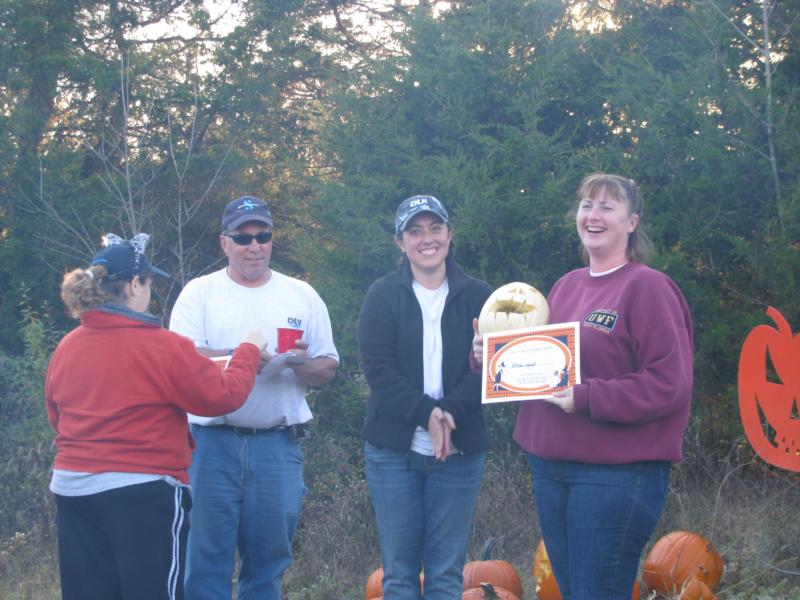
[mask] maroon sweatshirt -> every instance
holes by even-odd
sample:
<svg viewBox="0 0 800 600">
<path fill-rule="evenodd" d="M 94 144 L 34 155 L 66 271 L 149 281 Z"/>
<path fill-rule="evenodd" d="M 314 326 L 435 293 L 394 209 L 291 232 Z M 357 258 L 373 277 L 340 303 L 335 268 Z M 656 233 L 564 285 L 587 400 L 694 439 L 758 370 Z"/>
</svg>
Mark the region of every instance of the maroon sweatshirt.
<svg viewBox="0 0 800 600">
<path fill-rule="evenodd" d="M 521 402 L 513 438 L 528 452 L 544 458 L 610 464 L 658 460 L 678 461 L 682 459 L 682 440 L 690 412 L 693 372 L 693 345 L 690 313 L 682 293 L 669 277 L 640 263 L 631 262 L 613 273 L 599 277 L 590 277 L 588 267 L 572 271 L 556 282 L 548 297 L 551 323 L 578 321 L 580 325 L 581 384 L 574 386 L 575 413 L 568 414 L 558 407 L 543 401 Z"/>
</svg>

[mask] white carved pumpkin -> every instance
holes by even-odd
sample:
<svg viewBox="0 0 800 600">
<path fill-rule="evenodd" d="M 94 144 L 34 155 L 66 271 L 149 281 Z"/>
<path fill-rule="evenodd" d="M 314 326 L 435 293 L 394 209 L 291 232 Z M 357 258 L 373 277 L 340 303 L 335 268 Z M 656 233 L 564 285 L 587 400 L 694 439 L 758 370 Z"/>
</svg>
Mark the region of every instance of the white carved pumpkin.
<svg viewBox="0 0 800 600">
<path fill-rule="evenodd" d="M 529 284 L 518 282 L 514 282 L 502 286 L 493 292 L 483 306 L 480 314 L 478 327 L 481 334 L 527 328 L 547 324 L 549 317 L 549 308 L 545 297 L 535 288 Z"/>
</svg>

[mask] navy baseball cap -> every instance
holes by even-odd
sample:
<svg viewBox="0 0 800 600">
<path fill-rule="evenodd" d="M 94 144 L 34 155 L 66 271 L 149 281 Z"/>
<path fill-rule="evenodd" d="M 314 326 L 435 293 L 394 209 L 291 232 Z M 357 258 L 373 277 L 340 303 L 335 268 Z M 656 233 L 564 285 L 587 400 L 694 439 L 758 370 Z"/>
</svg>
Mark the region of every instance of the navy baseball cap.
<svg viewBox="0 0 800 600">
<path fill-rule="evenodd" d="M 406 228 L 413 217 L 423 212 L 431 212 L 441 219 L 444 223 L 449 225 L 449 216 L 443 204 L 437 198 L 427 195 L 418 195 L 407 198 L 402 201 L 397 210 L 395 218 L 395 230 L 396 236 L 399 236 Z"/>
<path fill-rule="evenodd" d="M 116 243 L 105 248 L 95 255 L 89 265 L 103 265 L 110 276 L 123 280 L 129 280 L 138 275 L 145 274 L 151 274 L 170 277 L 168 273 L 153 266 L 144 254 L 138 252 L 128 240 L 120 243 Z"/>
<path fill-rule="evenodd" d="M 265 202 L 259 198 L 252 196 L 244 196 L 232 201 L 226 206 L 222 216 L 222 231 L 228 231 L 235 230 L 244 223 L 254 221 L 273 226 L 271 211 Z"/>
</svg>

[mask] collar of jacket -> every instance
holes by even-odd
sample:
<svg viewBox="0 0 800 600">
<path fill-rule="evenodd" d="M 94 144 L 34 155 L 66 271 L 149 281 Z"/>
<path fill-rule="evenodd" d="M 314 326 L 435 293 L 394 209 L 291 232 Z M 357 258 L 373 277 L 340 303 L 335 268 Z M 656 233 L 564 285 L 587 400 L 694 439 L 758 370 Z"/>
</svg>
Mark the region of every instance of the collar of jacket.
<svg viewBox="0 0 800 600">
<path fill-rule="evenodd" d="M 127 320 L 132 320 L 145 325 L 156 327 L 161 327 L 162 323 L 160 318 L 147 312 L 142 312 L 136 311 L 122 304 L 114 303 L 105 303 L 97 306 L 90 310 L 85 312 L 81 317 L 82 324 L 86 325 L 87 323 L 83 316 L 88 317 L 88 324 L 96 326 L 114 326 L 115 320 L 110 321 L 102 320 L 102 324 L 97 322 L 90 313 L 94 312 L 98 312 L 110 315 L 122 317 Z"/>
</svg>

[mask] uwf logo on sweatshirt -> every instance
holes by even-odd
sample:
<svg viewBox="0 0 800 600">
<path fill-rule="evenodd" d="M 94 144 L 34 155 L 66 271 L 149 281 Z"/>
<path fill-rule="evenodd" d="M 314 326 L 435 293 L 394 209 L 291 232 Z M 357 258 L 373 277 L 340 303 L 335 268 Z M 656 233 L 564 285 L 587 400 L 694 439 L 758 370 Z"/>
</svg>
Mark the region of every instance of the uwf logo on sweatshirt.
<svg viewBox="0 0 800 600">
<path fill-rule="evenodd" d="M 599 309 L 593 311 L 585 318 L 584 323 L 585 326 L 589 326 L 606 333 L 612 333 L 619 315 L 618 311 L 609 309 Z"/>
</svg>

